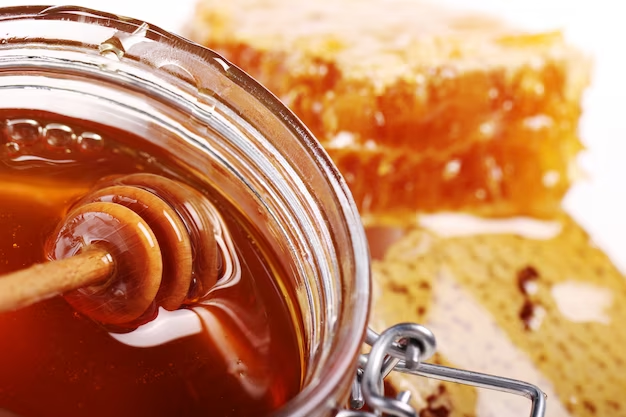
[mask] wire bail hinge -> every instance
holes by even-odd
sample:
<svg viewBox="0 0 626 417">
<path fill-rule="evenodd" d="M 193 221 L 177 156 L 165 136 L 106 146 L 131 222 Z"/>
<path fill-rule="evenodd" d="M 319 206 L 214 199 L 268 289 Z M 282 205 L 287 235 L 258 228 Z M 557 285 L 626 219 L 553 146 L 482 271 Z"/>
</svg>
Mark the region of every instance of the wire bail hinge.
<svg viewBox="0 0 626 417">
<path fill-rule="evenodd" d="M 368 354 L 361 354 L 353 386 L 349 410 L 342 410 L 337 413 L 337 417 L 377 417 L 382 415 L 404 417 L 417 417 L 418 413 L 410 404 L 410 393 L 406 391 L 399 393 L 396 398 L 385 397 L 383 383 L 385 377 L 392 371 L 416 375 L 524 396 L 531 400 L 531 410 L 530 417 L 544 417 L 546 408 L 546 396 L 537 386 L 513 379 L 426 363 L 425 363 L 436 351 L 436 338 L 430 330 L 418 324 L 410 323 L 401 323 L 391 327 L 379 334 L 368 328 L 365 342 L 372 348 Z M 366 404 L 372 411 L 362 411 Z"/>
</svg>

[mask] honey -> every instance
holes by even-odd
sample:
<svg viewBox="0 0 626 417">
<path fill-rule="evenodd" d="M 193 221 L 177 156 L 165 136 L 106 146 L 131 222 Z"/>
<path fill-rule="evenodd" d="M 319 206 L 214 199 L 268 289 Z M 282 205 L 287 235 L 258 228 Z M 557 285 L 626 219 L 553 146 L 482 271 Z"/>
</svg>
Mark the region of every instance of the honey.
<svg viewBox="0 0 626 417">
<path fill-rule="evenodd" d="M 217 51 L 249 73 L 285 102 L 322 143 L 346 180 L 366 224 L 391 223 L 398 225 L 413 223 L 417 214 L 441 211 L 463 211 L 490 217 L 524 216 L 550 218 L 558 215 L 562 198 L 577 177 L 575 158 L 582 146 L 577 135 L 582 95 L 589 81 L 590 62 L 582 53 L 566 43 L 560 32 L 528 33 L 492 17 L 449 10 L 435 2 L 398 0 L 347 0 L 339 8 L 334 0 L 321 0 L 312 4 L 304 0 L 284 1 L 239 0 L 227 5 L 215 0 L 200 1 L 188 36 Z"/>
<path fill-rule="evenodd" d="M 104 326 L 77 312 L 63 297 L 54 297 L 20 310 L 0 315 L 0 412 L 23 417 L 124 416 L 262 416 L 278 408 L 300 391 L 303 372 L 301 333 L 298 315 L 289 308 L 283 289 L 290 279 L 262 236 L 243 214 L 210 190 L 203 190 L 218 209 L 232 238 L 240 269 L 239 280 L 220 287 L 219 282 L 202 303 L 185 305 L 182 309 L 168 314 L 155 307 L 147 313 L 150 318 L 165 317 L 160 323 L 173 331 L 165 339 L 156 341 L 133 337 L 134 328 L 122 330 Z M 104 177 L 136 173 L 153 173 L 183 181 L 191 179 L 168 160 L 169 156 L 152 149 L 132 134 L 81 120 L 70 119 L 56 114 L 18 110 L 3 110 L 0 114 L 2 125 L 0 159 L 0 275 L 47 261 L 46 243 L 70 208 Z"/>
</svg>

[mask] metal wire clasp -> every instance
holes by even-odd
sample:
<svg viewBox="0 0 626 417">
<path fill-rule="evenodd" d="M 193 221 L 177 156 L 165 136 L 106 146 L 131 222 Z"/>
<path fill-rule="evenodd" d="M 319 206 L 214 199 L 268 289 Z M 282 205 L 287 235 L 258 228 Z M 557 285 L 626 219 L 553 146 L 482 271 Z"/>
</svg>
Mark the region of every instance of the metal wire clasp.
<svg viewBox="0 0 626 417">
<path fill-rule="evenodd" d="M 543 417 L 546 409 L 546 396 L 539 388 L 531 384 L 507 378 L 425 363 L 436 351 L 436 339 L 432 332 L 423 326 L 412 323 L 401 323 L 387 329 L 379 335 L 368 327 L 366 343 L 372 347 L 370 353 L 360 355 L 359 364 L 353 385 L 349 410 L 340 410 L 336 417 L 374 417 L 384 415 L 406 417 L 417 417 L 418 413 L 409 403 L 410 392 L 401 392 L 397 398 L 384 397 L 383 379 L 392 371 L 400 372 L 515 394 L 529 398 L 532 402 L 530 417 Z M 369 412 L 360 410 L 366 405 L 373 411 Z"/>
</svg>

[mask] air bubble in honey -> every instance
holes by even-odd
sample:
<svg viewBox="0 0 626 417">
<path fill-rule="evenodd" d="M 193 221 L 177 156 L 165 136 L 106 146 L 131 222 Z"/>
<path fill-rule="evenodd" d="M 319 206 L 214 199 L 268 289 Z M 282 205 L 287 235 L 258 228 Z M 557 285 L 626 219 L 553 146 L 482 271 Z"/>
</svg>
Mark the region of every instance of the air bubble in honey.
<svg viewBox="0 0 626 417">
<path fill-rule="evenodd" d="M 77 139 L 78 149 L 82 152 L 98 152 L 102 150 L 104 146 L 104 140 L 102 136 L 96 133 L 90 132 L 83 132 Z"/>
<path fill-rule="evenodd" d="M 55 150 L 59 150 L 70 151 L 76 136 L 70 127 L 59 123 L 52 123 L 47 125 L 43 130 L 43 138 L 50 149 Z"/>
</svg>

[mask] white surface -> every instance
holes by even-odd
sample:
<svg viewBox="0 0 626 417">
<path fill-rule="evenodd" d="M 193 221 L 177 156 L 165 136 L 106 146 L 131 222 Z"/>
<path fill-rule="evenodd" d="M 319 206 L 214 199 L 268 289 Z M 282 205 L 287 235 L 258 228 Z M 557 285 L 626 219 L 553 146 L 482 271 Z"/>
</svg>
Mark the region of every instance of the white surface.
<svg viewBox="0 0 626 417">
<path fill-rule="evenodd" d="M 599 246 L 605 249 L 622 270 L 626 271 L 626 195 L 626 111 L 626 45 L 626 2 L 617 0 L 442 0 L 458 7 L 490 11 L 531 29 L 563 29 L 569 40 L 587 51 L 595 58 L 595 70 L 593 84 L 585 97 L 585 111 L 581 125 L 581 135 L 589 150 L 581 157 L 583 167 L 589 175 L 587 179 L 574 187 L 567 197 L 565 203 L 570 212 L 585 226 Z M 175 32 L 185 24 L 188 17 L 193 13 L 195 0 L 74 0 L 75 4 L 138 18 Z M 0 6 L 10 6 L 20 4 L 40 4 L 46 1 L 14 1 L 0 0 Z"/>
<path fill-rule="evenodd" d="M 552 239 L 560 234 L 562 229 L 561 223 L 557 221 L 544 221 L 526 217 L 515 217 L 503 219 L 488 219 L 461 213 L 434 213 L 436 214 L 418 215 L 418 222 L 419 226 L 445 238 L 465 236 L 472 236 L 480 234 L 515 234 L 529 239 L 542 240 Z"/>
<path fill-rule="evenodd" d="M 611 325 L 611 317 L 609 313 L 613 303 L 614 297 L 614 293 L 612 289 L 603 287 L 593 284 L 577 281 L 565 281 L 554 285 L 551 289 L 551 293 L 557 307 L 562 315 L 571 322 L 576 323 L 584 323 L 593 322 L 607 325 Z"/>
</svg>

